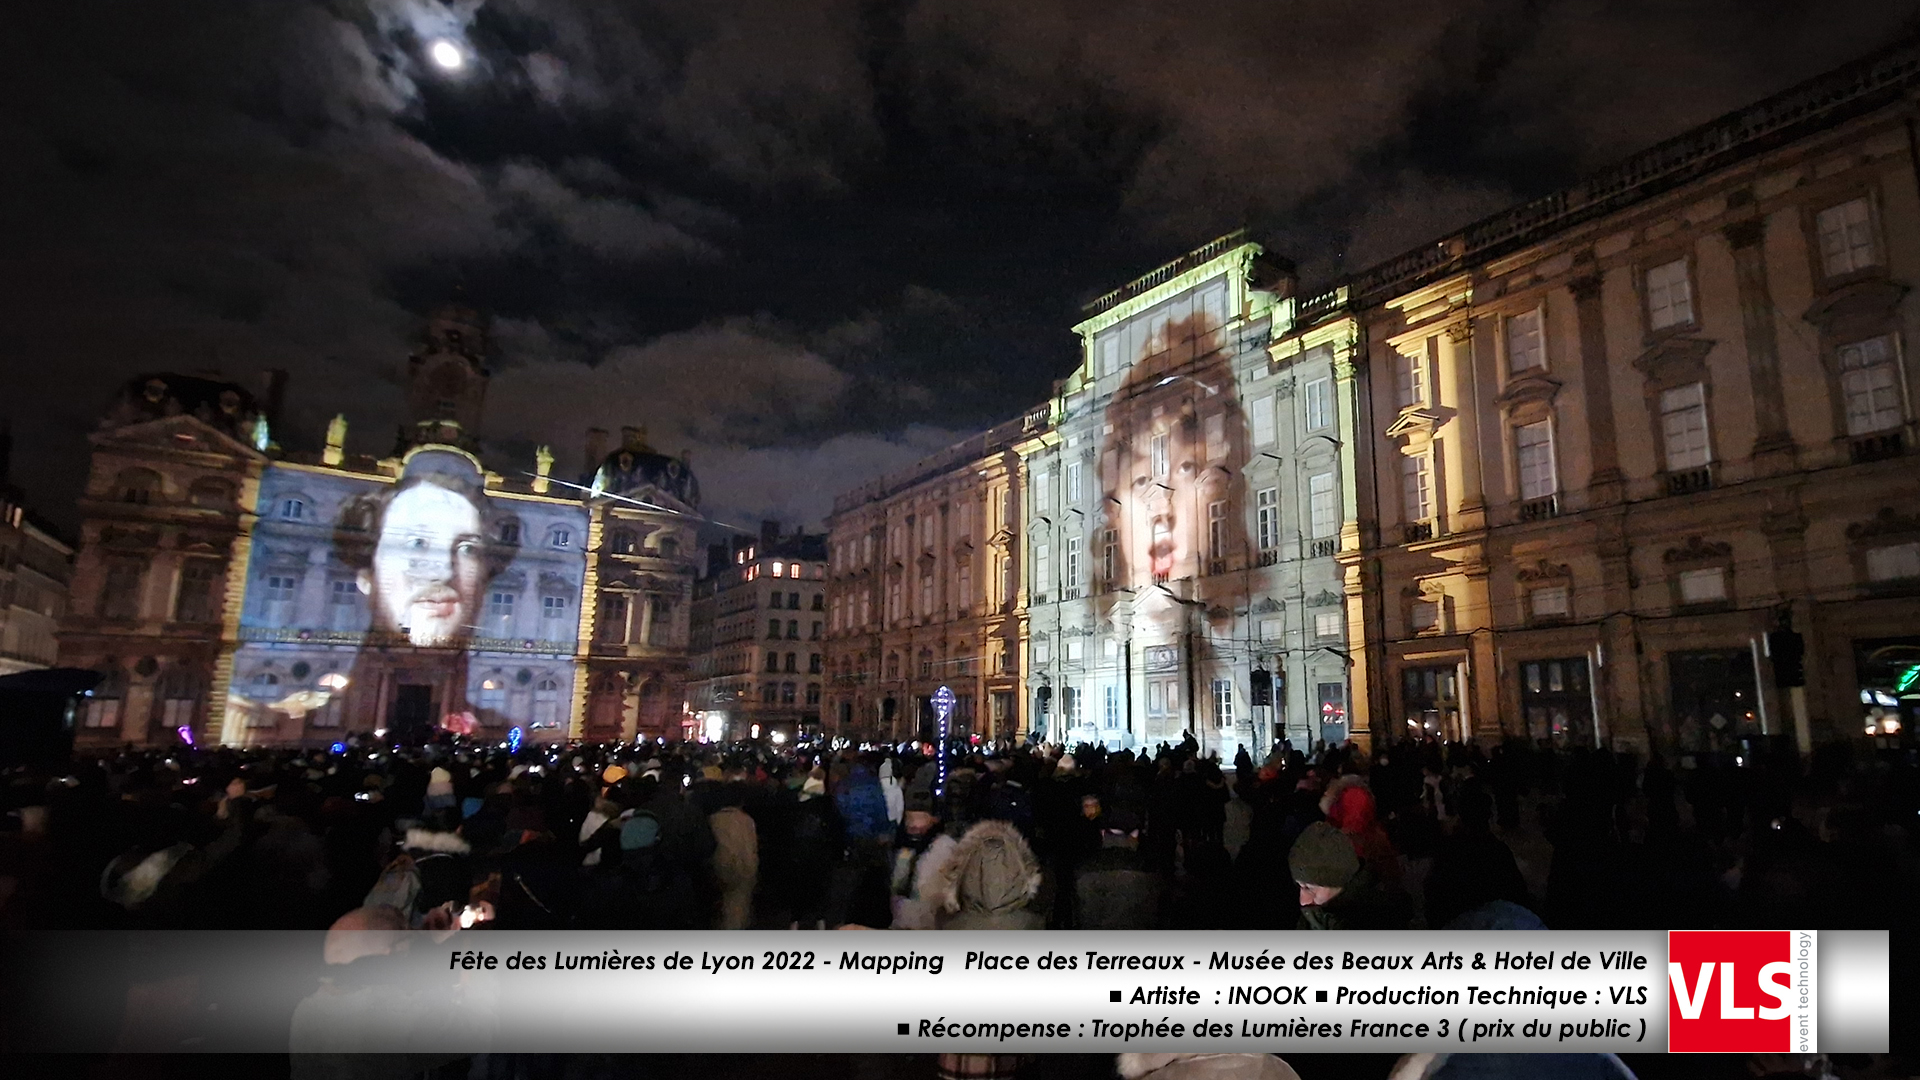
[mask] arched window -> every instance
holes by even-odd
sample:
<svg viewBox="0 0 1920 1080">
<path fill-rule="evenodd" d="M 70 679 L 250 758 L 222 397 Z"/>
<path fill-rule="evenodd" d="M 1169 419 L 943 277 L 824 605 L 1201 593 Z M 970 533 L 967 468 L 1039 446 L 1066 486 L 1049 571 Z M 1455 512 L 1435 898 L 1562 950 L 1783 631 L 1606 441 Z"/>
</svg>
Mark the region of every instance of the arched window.
<svg viewBox="0 0 1920 1080">
<path fill-rule="evenodd" d="M 194 482 L 190 489 L 189 498 L 191 505 L 198 508 L 220 510 L 230 509 L 233 502 L 233 487 L 227 481 L 213 478 L 204 478 Z"/>
<path fill-rule="evenodd" d="M 196 673 L 183 665 L 174 665 L 159 681 L 156 687 L 156 720 L 163 729 L 170 732 L 184 726 L 191 728 L 197 719 L 199 699 L 201 695 L 200 682 Z"/>
<path fill-rule="evenodd" d="M 159 473 L 143 468 L 131 468 L 122 471 L 115 480 L 115 495 L 119 501 L 137 505 L 148 505 L 159 499 L 163 489 L 163 482 Z"/>
<path fill-rule="evenodd" d="M 316 507 L 306 495 L 298 493 L 282 493 L 275 498 L 272 504 L 272 513 L 279 521 L 299 523 L 310 522 L 317 519 Z"/>
<path fill-rule="evenodd" d="M 485 674 L 480 683 L 476 700 L 478 708 L 493 715 L 486 719 L 497 719 L 505 706 L 508 676 L 500 669 L 496 668 Z"/>
<path fill-rule="evenodd" d="M 556 526 L 549 530 L 547 537 L 548 546 L 557 549 L 566 549 L 571 547 L 572 541 L 572 530 L 566 527 Z"/>
<path fill-rule="evenodd" d="M 539 678 L 535 685 L 531 728 L 538 730 L 559 728 L 560 682 L 548 674 Z"/>
</svg>

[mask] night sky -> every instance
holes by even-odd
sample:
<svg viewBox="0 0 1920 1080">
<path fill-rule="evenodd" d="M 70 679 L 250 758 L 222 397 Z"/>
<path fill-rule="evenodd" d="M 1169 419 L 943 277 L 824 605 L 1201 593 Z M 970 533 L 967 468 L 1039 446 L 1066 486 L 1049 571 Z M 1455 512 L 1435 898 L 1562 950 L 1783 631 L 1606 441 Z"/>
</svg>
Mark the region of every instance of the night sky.
<svg viewBox="0 0 1920 1080">
<path fill-rule="evenodd" d="M 490 464 L 531 468 L 533 445 L 552 442 L 564 473 L 578 471 L 586 427 L 646 424 L 658 449 L 690 453 L 713 517 L 750 524 L 764 515 L 817 524 L 836 492 L 1025 409 L 1074 365 L 1078 304 L 1242 223 L 1316 282 L 1356 269 L 1902 36 L 1914 28 L 1920 0 L 1457 0 L 1219 0 L 1204 4 L 1118 0 L 462 0 L 67 0 L 14 6 L 0 42 L 0 409 L 15 430 L 14 476 L 39 511 L 70 529 L 92 424 L 117 383 L 140 371 L 291 372 L 283 445 L 315 449 L 331 415 L 348 414 L 352 452 L 386 453 L 400 414 L 400 378 L 422 314 L 459 289 L 495 316 L 497 356 L 486 416 Z M 431 67 L 425 46 L 440 36 L 461 42 L 472 62 L 455 75 Z"/>
</svg>

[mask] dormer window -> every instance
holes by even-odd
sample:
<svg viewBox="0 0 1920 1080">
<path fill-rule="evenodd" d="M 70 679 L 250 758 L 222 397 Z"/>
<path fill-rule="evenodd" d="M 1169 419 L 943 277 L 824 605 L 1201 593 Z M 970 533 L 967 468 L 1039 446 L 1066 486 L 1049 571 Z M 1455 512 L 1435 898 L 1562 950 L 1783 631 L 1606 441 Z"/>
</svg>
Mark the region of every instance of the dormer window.
<svg viewBox="0 0 1920 1080">
<path fill-rule="evenodd" d="M 278 516 L 281 521 L 298 522 L 308 520 L 309 514 L 309 508 L 304 498 L 296 496 L 287 496 L 278 501 Z"/>
</svg>

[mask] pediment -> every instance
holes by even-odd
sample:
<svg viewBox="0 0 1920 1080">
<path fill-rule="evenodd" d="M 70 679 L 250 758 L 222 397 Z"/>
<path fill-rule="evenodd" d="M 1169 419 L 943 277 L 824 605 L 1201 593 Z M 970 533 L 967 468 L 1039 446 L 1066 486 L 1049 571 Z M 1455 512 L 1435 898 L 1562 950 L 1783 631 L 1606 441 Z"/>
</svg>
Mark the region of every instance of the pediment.
<svg viewBox="0 0 1920 1080">
<path fill-rule="evenodd" d="M 1907 285 L 1881 278 L 1853 282 L 1835 289 L 1821 297 L 1808 309 L 1803 318 L 1810 323 L 1824 325 L 1843 318 L 1860 316 L 1885 317 L 1890 315 L 1909 289 Z"/>
<path fill-rule="evenodd" d="M 178 452 L 213 454 L 239 459 L 265 459 L 264 454 L 193 415 L 183 413 L 101 430 L 92 437 L 96 445 L 110 445 L 124 449 L 140 447 Z"/>
<path fill-rule="evenodd" d="M 1432 410 L 1417 407 L 1404 410 L 1385 431 L 1389 438 L 1401 438 L 1417 435 L 1430 437 L 1441 421 L 1440 416 Z"/>
<path fill-rule="evenodd" d="M 1554 564 L 1543 558 L 1534 564 L 1521 568 L 1517 573 L 1518 580 L 1525 582 L 1546 581 L 1570 578 L 1572 574 L 1570 566 L 1566 564 Z"/>
<path fill-rule="evenodd" d="M 1860 541 L 1888 537 L 1907 537 L 1920 535 L 1920 515 L 1899 514 L 1891 506 L 1883 506 L 1871 520 L 1850 525 L 1847 530 L 1849 540 Z"/>
<path fill-rule="evenodd" d="M 1343 597 L 1339 594 L 1329 589 L 1324 589 L 1306 601 L 1311 606 L 1330 606 L 1342 603 Z"/>
<path fill-rule="evenodd" d="M 1543 370 L 1536 368 L 1511 380 L 1496 400 L 1498 406 L 1510 409 L 1516 406 L 1538 402 L 1551 402 L 1563 386 L 1562 382 L 1547 375 Z"/>
<path fill-rule="evenodd" d="M 1725 560 L 1731 557 L 1732 547 L 1730 543 L 1706 541 L 1700 536 L 1690 536 L 1684 546 L 1668 549 L 1663 556 L 1665 563 L 1705 562 Z"/>
<path fill-rule="evenodd" d="M 988 538 L 987 543 L 995 547 L 1007 549 L 1015 542 L 1015 534 L 1011 529 L 1002 528 Z"/>
<path fill-rule="evenodd" d="M 1673 381 L 1699 381 L 1704 378 L 1706 358 L 1717 342 L 1713 340 L 1688 336 L 1673 336 L 1661 340 L 1634 359 L 1633 366 L 1649 379 L 1661 383 Z"/>
</svg>

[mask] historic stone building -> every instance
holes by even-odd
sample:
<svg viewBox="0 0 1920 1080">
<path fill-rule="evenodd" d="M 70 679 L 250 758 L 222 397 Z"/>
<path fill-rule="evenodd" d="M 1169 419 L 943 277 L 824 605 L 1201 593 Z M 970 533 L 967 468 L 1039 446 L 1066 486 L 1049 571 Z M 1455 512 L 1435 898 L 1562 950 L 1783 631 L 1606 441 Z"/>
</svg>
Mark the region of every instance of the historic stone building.
<svg viewBox="0 0 1920 1080">
<path fill-rule="evenodd" d="M 838 497 L 828 523 L 828 637 L 824 721 L 829 730 L 855 738 L 904 739 L 931 738 L 935 731 L 934 695 L 944 685 L 956 695 L 950 729 L 958 735 L 1008 739 L 1027 731 L 1029 703 L 1022 694 L 1025 621 L 1020 599 L 1021 479 L 1015 445 L 1045 426 L 1049 413 L 1043 408 Z"/>
<path fill-rule="evenodd" d="M 77 746 L 174 740 L 178 727 L 204 733 L 215 710 L 224 642 L 230 641 L 245 583 L 244 569 L 260 479 L 269 461 L 268 412 L 246 387 L 220 378 L 151 373 L 128 380 L 90 437 L 93 449 L 89 477 L 78 501 L 82 522 L 68 611 L 59 628 L 59 663 L 103 673 L 76 730 Z"/>
<path fill-rule="evenodd" d="M 1686 749 L 1747 736 L 1794 734 L 1801 743 L 1859 734 L 1870 716 L 1917 720 L 1912 680 L 1920 665 L 1920 484 L 1914 470 L 1916 381 L 1906 347 L 1920 329 L 1920 168 L 1914 138 L 1920 53 L 1910 48 L 1860 62 L 1675 138 L 1568 189 L 1517 207 L 1360 275 L 1316 304 L 1356 310 L 1367 326 L 1362 549 L 1343 550 L 1351 591 L 1363 598 L 1364 663 L 1377 671 L 1366 704 L 1378 735 L 1492 739 L 1511 734 L 1569 744 Z M 1771 655 L 1768 633 L 1789 624 L 1805 638 L 1805 690 L 1779 689 L 1785 658 Z"/>
<path fill-rule="evenodd" d="M 639 735 L 678 738 L 682 733 L 690 643 L 690 620 L 697 563 L 700 488 L 684 456 L 662 454 L 648 445 L 644 428 L 624 428 L 620 444 L 602 457 L 598 453 L 604 433 L 590 432 L 588 460 L 601 462 L 585 492 L 591 520 L 589 561 L 583 589 L 594 601 L 591 624 L 584 631 L 588 647 L 583 673 L 588 689 L 586 716 L 576 733 L 590 739 L 631 739 Z"/>
<path fill-rule="evenodd" d="M 0 676 L 52 666 L 57 660 L 57 628 L 66 611 L 74 550 L 26 507 L 21 492 L 7 481 L 11 434 L 0 424 Z"/>
<path fill-rule="evenodd" d="M 270 440 L 272 408 L 229 381 L 168 375 L 143 376 L 127 384 L 95 435 L 72 610 L 62 625 L 60 662 L 104 672 L 78 732 L 80 744 L 174 741 L 180 733 L 232 745 L 332 743 L 353 732 L 416 738 L 438 727 L 505 739 L 514 728 L 533 739 L 678 734 L 699 488 L 683 460 L 653 452 L 637 428 L 610 454 L 601 441 L 588 457 L 595 471 L 576 485 L 552 478 L 553 455 L 542 447 L 528 468 L 494 472 L 477 455 L 490 345 L 484 317 L 469 307 L 450 305 L 433 312 L 408 367 L 407 417 L 385 456 L 348 453 L 346 417 L 335 418 L 319 454 L 285 453 Z"/>
<path fill-rule="evenodd" d="M 828 536 L 797 531 L 783 535 L 777 522 L 762 522 L 759 537 L 738 537 L 729 544 L 710 546 L 707 573 L 695 586 L 692 628 L 692 670 L 686 693 L 689 736 L 720 740 L 748 738 L 784 739 L 820 732 L 826 675 Z"/>
<path fill-rule="evenodd" d="M 1342 450 L 1343 418 L 1351 424 L 1351 331 L 1296 332 L 1292 270 L 1235 233 L 1191 253 L 1096 301 L 1075 330 L 1082 342 L 1078 368 L 1058 385 L 1047 424 L 1018 445 L 1026 488 L 1022 601 L 1028 620 L 1028 670 L 1040 727 L 1049 739 L 1138 746 L 1194 734 L 1204 748 L 1230 757 L 1241 744 L 1260 756 L 1275 739 L 1320 737 L 1324 717 L 1343 738 L 1348 689 L 1346 604 L 1336 555 L 1344 533 L 1353 541 L 1353 478 Z"/>
</svg>

